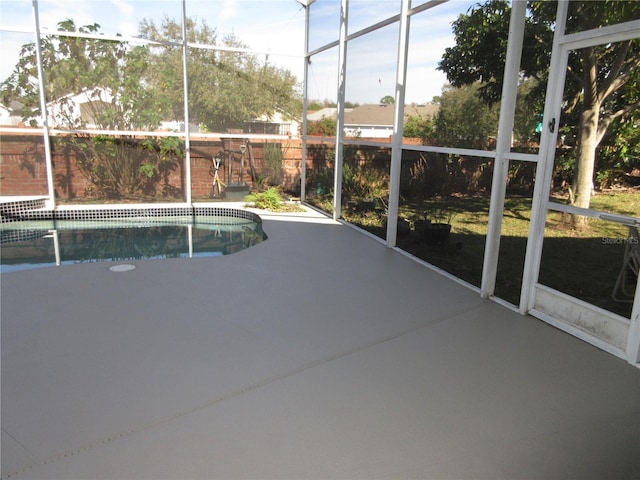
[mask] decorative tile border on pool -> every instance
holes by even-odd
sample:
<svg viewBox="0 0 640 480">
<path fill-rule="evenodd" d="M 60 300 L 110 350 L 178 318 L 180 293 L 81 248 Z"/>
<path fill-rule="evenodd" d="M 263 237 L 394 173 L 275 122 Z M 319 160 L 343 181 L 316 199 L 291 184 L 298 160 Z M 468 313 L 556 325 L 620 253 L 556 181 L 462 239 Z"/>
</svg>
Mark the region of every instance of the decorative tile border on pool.
<svg viewBox="0 0 640 480">
<path fill-rule="evenodd" d="M 73 220 L 84 221 L 125 220 L 141 220 L 152 224 L 155 219 L 166 221 L 168 217 L 197 217 L 204 217 L 215 217 L 215 224 L 237 224 L 239 220 L 244 220 L 258 223 L 262 223 L 262 219 L 257 214 L 239 208 L 223 207 L 165 206 L 161 207 L 147 206 L 124 207 L 120 206 L 116 207 L 65 208 L 52 210 L 42 208 L 32 209 L 15 207 L 5 210 L 3 205 L 2 214 L 2 223 L 9 222 L 32 220 Z"/>
<path fill-rule="evenodd" d="M 12 221 L 17 218 L 19 219 L 25 212 L 34 211 L 46 208 L 47 198 L 41 197 L 37 198 L 15 199 L 17 200 L 8 199 L 12 197 L 3 197 L 0 203 L 0 216 L 2 222 Z"/>
<path fill-rule="evenodd" d="M 42 238 L 43 234 L 41 230 L 23 229 L 19 229 L 15 230 L 7 230 L 9 231 L 0 230 L 0 245 L 25 241 Z"/>
</svg>

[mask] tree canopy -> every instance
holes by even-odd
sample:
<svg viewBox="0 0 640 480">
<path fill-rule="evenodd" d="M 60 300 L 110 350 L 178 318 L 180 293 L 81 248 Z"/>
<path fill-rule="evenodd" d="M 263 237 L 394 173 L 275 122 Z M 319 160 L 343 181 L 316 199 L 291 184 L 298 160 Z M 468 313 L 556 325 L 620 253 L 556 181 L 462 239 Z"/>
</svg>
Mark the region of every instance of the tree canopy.
<svg viewBox="0 0 640 480">
<path fill-rule="evenodd" d="M 158 43 L 151 45 L 133 46 L 126 42 L 70 36 L 44 36 L 41 41 L 47 101 L 55 105 L 55 123 L 65 127 L 81 127 L 82 121 L 72 102 L 72 95 L 84 94 L 90 101 L 85 106 L 94 109 L 89 116 L 100 129 L 155 129 L 161 120 L 181 121 L 184 117 L 184 99 L 182 51 L 182 28 L 180 23 L 166 17 L 159 26 L 148 20 L 142 21 L 139 27 L 141 36 Z M 228 128 L 241 128 L 245 122 L 263 115 L 270 116 L 277 111 L 289 117 L 298 116 L 301 110 L 301 97 L 297 80 L 290 71 L 271 64 L 267 58 L 261 61 L 257 55 L 229 50 L 247 48 L 240 40 L 232 35 L 219 39 L 216 30 L 205 23 L 187 19 L 188 42 L 207 46 L 203 48 L 189 47 L 187 62 L 189 94 L 190 121 L 210 131 L 223 131 Z M 25 106 L 23 114 L 27 119 L 39 116 L 39 83 L 34 42 L 23 45 L 19 61 L 12 74 L 1 86 L 2 101 L 7 104 L 15 100 Z M 99 34 L 99 24 L 77 26 L 72 19 L 59 22 L 59 29 L 68 32 Z"/>
<path fill-rule="evenodd" d="M 209 48 L 190 48 L 188 52 L 187 65 L 189 91 L 190 121 L 201 124 L 208 131 L 223 131 L 227 128 L 241 128 L 244 122 L 262 115 L 270 116 L 278 111 L 289 118 L 298 117 L 302 109 L 301 95 L 297 79 L 290 71 L 270 64 L 267 57 L 261 62 L 257 55 L 227 50 L 249 48 L 234 34 L 219 38 L 216 30 L 202 21 L 199 25 L 193 20 L 187 19 L 187 34 L 189 42 L 223 47 L 220 51 Z M 149 77 L 150 87 L 165 100 L 175 118 L 181 118 L 184 114 L 182 75 L 182 49 L 180 45 L 182 38 L 182 25 L 166 16 L 159 26 L 147 19 L 140 24 L 140 33 L 142 37 L 159 42 L 173 42 L 165 46 L 154 47 L 151 66 L 152 73 Z"/>
<path fill-rule="evenodd" d="M 435 145 L 444 145 L 452 147 L 479 149 L 488 148 L 492 139 L 496 139 L 498 120 L 498 108 L 484 104 L 478 97 L 478 92 L 481 87 L 477 82 L 468 86 L 455 89 L 449 86 L 444 88 L 440 100 L 440 107 L 435 119 L 433 132 L 430 139 Z"/>
<path fill-rule="evenodd" d="M 140 25 L 141 36 L 154 42 L 149 44 L 133 45 L 125 41 L 91 38 L 83 35 L 100 35 L 100 27 L 97 23 L 78 27 L 71 18 L 60 22 L 57 27 L 70 35 L 43 35 L 40 45 L 44 78 L 39 77 L 35 42 L 22 46 L 20 58 L 11 75 L 0 86 L 2 101 L 7 105 L 17 102 L 23 106 L 22 117 L 34 123 L 40 116 L 40 85 L 44 84 L 49 124 L 54 127 L 73 130 L 90 129 L 129 131 L 158 129 L 163 121 L 184 121 L 184 98 L 182 28 L 178 22 L 165 17 L 160 26 L 145 20 Z M 242 128 L 245 122 L 278 112 L 290 118 L 300 114 L 302 105 L 296 78 L 289 72 L 251 54 L 234 51 L 246 47 L 234 35 L 219 39 L 216 30 L 203 23 L 187 20 L 188 42 L 202 45 L 202 49 L 189 46 L 187 62 L 190 122 L 199 124 L 205 130 L 223 132 L 230 128 Z M 100 135 L 78 133 L 55 139 L 75 152 L 74 161 L 101 195 L 115 198 L 153 189 L 160 179 L 167 176 L 184 154 L 180 139 L 168 137 L 139 139 L 132 134 Z"/>
<path fill-rule="evenodd" d="M 452 86 L 459 87 L 477 82 L 482 83 L 477 95 L 487 103 L 494 103 L 500 100 L 502 89 L 502 79 L 506 56 L 510 18 L 510 4 L 505 0 L 490 0 L 482 4 L 477 4 L 466 13 L 459 16 L 452 24 L 452 29 L 456 42 L 455 46 L 446 48 L 437 68 L 445 73 Z M 544 78 L 548 68 L 553 36 L 552 26 L 555 18 L 555 8 L 543 7 L 533 9 L 530 3 L 530 14 L 527 18 L 524 34 L 521 70 L 524 77 Z M 531 15 L 543 9 L 546 15 Z"/>
<path fill-rule="evenodd" d="M 86 126 L 83 117 L 102 129 L 150 128 L 158 125 L 162 110 L 160 100 L 153 97 L 145 86 L 143 80 L 149 72 L 150 53 L 148 49 L 137 46 L 131 47 L 124 42 L 68 36 L 47 36 L 41 39 L 42 66 L 45 73 L 44 86 L 52 117 L 50 121 L 55 127 L 78 128 Z M 2 102 L 7 104 L 15 100 L 24 106 L 22 116 L 32 121 L 40 115 L 39 87 L 41 80 L 38 74 L 35 42 L 23 45 L 18 63 L 11 76 L 1 84 Z M 94 24 L 77 27 L 73 21 L 69 19 L 58 23 L 60 31 L 96 34 L 99 30 L 99 24 Z M 78 106 L 73 100 L 74 95 L 84 95 L 83 112 L 77 111 Z"/>
<path fill-rule="evenodd" d="M 614 123 L 620 124 L 639 116 L 640 102 L 640 41 L 636 39 L 573 51 L 569 60 L 562 122 L 565 138 L 575 139 L 573 184 L 570 190 L 571 202 L 580 207 L 589 207 L 597 148 Z M 504 0 L 490 0 L 472 8 L 453 23 L 456 45 L 446 49 L 438 68 L 446 73 L 448 80 L 456 87 L 482 82 L 477 94 L 489 105 L 500 100 L 511 6 Z M 541 112 L 548 74 L 557 2 L 529 2 L 524 35 L 524 48 L 521 65 L 522 79 L 532 78 L 538 81 L 537 87 L 532 88 L 528 97 L 534 111 Z M 581 31 L 640 18 L 640 1 L 571 1 L 566 32 Z M 624 129 L 612 129 L 622 134 Z"/>
</svg>

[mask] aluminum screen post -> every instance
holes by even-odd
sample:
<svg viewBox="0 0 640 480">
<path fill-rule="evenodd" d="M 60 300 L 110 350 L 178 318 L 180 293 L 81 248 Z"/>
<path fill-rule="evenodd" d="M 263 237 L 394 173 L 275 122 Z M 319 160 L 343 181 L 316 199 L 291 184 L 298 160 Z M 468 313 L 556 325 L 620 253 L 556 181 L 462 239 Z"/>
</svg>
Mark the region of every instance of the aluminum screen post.
<svg viewBox="0 0 640 480">
<path fill-rule="evenodd" d="M 344 153 L 344 124 L 345 102 L 346 65 L 347 49 L 347 34 L 348 12 L 348 0 L 341 0 L 340 28 L 339 45 L 339 62 L 338 67 L 339 71 L 338 80 L 337 109 L 336 136 L 334 171 L 334 190 L 333 213 L 333 220 L 339 219 L 341 215 L 342 177 L 342 169 Z"/>
<path fill-rule="evenodd" d="M 393 132 L 393 139 L 391 157 L 388 204 L 386 241 L 387 247 L 395 247 L 397 239 L 397 230 L 402 154 L 404 108 L 406 87 L 407 65 L 410 23 L 408 13 L 411 0 L 402 0 L 398 46 L 396 80 L 395 102 Z"/>
<path fill-rule="evenodd" d="M 182 0 L 182 33 L 183 39 L 182 43 L 183 57 L 183 67 L 184 111 L 185 133 L 185 200 L 187 204 L 192 204 L 191 174 L 190 138 L 189 117 L 188 86 L 188 65 L 187 56 L 188 52 L 186 18 L 186 0 Z"/>
<path fill-rule="evenodd" d="M 310 5 L 303 5 L 305 9 L 305 33 L 304 54 L 303 87 L 303 107 L 301 139 L 301 163 L 300 196 L 300 201 L 302 202 L 306 201 L 306 169 L 307 147 L 307 125 L 308 103 L 308 89 L 309 67 L 310 56 L 309 53 L 309 36 L 310 14 Z"/>
<path fill-rule="evenodd" d="M 632 364 L 636 364 L 640 363 L 640 279 L 637 279 L 634 301 L 630 320 L 630 324 L 627 337 L 627 348 L 626 346 L 627 361 Z"/>
<path fill-rule="evenodd" d="M 526 0 L 514 0 L 512 5 L 502 92 L 497 141 L 491 192 L 488 229 L 485 246 L 481 285 L 481 296 L 486 299 L 494 293 L 496 280 L 500 243 L 501 227 L 505 201 L 507 177 L 512 138 L 520 66 L 523 43 L 526 9 Z"/>
<path fill-rule="evenodd" d="M 40 107 L 43 124 L 43 144 L 45 152 L 46 171 L 48 195 L 48 208 L 55 209 L 55 191 L 53 177 L 53 171 L 52 154 L 50 140 L 50 131 L 48 117 L 46 94 L 44 72 L 42 58 L 38 4 L 37 0 L 33 0 L 33 8 L 36 42 L 35 42 L 37 65 L 39 80 L 39 91 Z"/>
</svg>

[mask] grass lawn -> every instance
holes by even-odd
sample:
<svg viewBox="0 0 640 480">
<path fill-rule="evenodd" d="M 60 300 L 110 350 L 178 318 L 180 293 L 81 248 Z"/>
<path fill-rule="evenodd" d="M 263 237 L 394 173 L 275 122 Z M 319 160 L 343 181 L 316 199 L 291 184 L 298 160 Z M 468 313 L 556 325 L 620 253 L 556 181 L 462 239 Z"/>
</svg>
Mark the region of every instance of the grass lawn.
<svg viewBox="0 0 640 480">
<path fill-rule="evenodd" d="M 589 219 L 588 228 L 583 231 L 575 230 L 567 216 L 556 212 L 549 212 L 547 222 L 539 282 L 558 290 L 629 318 L 632 304 L 612 300 L 613 290 L 622 265 L 628 231 L 625 226 L 597 219 Z M 489 196 L 455 196 L 425 200 L 419 203 L 403 203 L 400 207 L 400 217 L 407 221 L 411 228 L 408 234 L 398 234 L 398 246 L 420 258 L 476 286 L 480 286 L 489 208 Z M 519 301 L 531 209 L 531 198 L 515 196 L 506 199 L 502 227 L 502 234 L 495 295 L 517 305 Z M 592 209 L 640 217 L 640 192 L 628 190 L 599 193 L 592 198 Z M 384 238 L 386 233 L 384 209 L 379 204 L 377 209 L 363 210 L 346 207 L 342 210 L 344 219 Z M 435 216 L 451 221 L 450 243 L 444 246 L 426 243 L 415 231 L 416 221 Z M 330 205 L 320 205 L 331 209 Z"/>
</svg>

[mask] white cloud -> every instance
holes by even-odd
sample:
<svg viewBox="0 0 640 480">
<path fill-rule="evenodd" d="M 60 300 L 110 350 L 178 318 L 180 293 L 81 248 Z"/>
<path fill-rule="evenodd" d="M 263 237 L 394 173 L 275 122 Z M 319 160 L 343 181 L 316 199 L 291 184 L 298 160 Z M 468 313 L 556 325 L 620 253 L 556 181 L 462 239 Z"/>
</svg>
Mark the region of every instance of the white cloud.
<svg viewBox="0 0 640 480">
<path fill-rule="evenodd" d="M 428 67 L 421 68 L 413 68 L 407 77 L 406 92 L 406 103 L 412 103 L 423 104 L 431 101 L 433 97 L 441 94 L 443 85 L 448 82 L 444 73 Z"/>
<path fill-rule="evenodd" d="M 95 8 L 97 5 L 90 2 L 75 0 L 42 0 L 38 2 L 41 29 L 58 30 L 58 23 L 72 18 L 76 26 L 81 26 L 96 23 L 101 24 L 102 22 L 96 17 L 96 13 L 102 9 Z"/>
<path fill-rule="evenodd" d="M 370 25 L 374 24 L 399 13 L 399 2 L 384 0 L 350 0 L 348 16 L 348 26 L 349 34 L 358 31 Z"/>
<path fill-rule="evenodd" d="M 0 62 L 0 82 L 4 81 L 13 71 L 15 66 L 19 60 L 19 54 L 21 46 L 34 40 L 31 35 L 15 34 L 8 34 L 3 31 L 0 37 L 0 42 L 2 45 L 2 62 Z"/>
<path fill-rule="evenodd" d="M 222 6 L 218 15 L 218 19 L 220 22 L 222 24 L 231 20 L 235 18 L 237 14 L 237 4 L 236 0 L 225 0 L 222 2 Z"/>
<path fill-rule="evenodd" d="M 118 17 L 117 29 L 119 33 L 125 36 L 137 36 L 139 21 L 136 19 L 134 7 L 126 0 L 113 0 L 114 8 L 117 19 Z"/>
<path fill-rule="evenodd" d="M 289 69 L 302 81 L 305 9 L 294 0 L 187 0 L 187 16 L 204 21 L 210 26 L 216 28 L 220 36 L 232 33 L 251 48 L 269 53 L 270 63 Z M 41 25 L 54 30 L 60 21 L 70 17 L 78 25 L 97 23 L 101 25 L 100 32 L 136 36 L 140 20 L 147 18 L 160 23 L 164 15 L 178 20 L 181 15 L 181 2 L 173 0 L 39 0 Z M 473 2 L 468 0 L 454 0 L 412 17 L 407 101 L 424 102 L 439 94 L 446 77 L 435 69 L 446 47 L 452 45 L 451 22 L 461 13 L 465 12 Z M 385 95 L 393 94 L 395 85 L 398 25 L 393 25 L 351 42 L 348 56 L 347 94 L 352 102 L 376 102 Z M 310 69 L 310 96 L 317 99 L 336 98 L 337 52 L 315 56 Z M 319 1 L 311 5 L 312 48 L 338 37 L 338 1 Z M 352 21 L 350 31 L 358 30 L 365 23 L 376 22 L 391 15 L 399 2 L 384 0 L 352 0 L 350 13 Z M 3 25 L 22 26 L 32 27 L 32 14 L 30 2 L 3 0 L 0 4 Z M 26 41 L 13 40 L 2 31 L 2 62 L 0 73 L 5 78 L 16 63 L 19 46 L 33 39 L 27 35 Z M 286 52 L 293 56 L 280 56 Z"/>
</svg>

